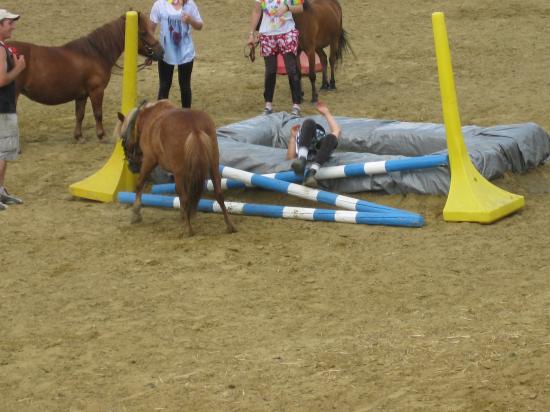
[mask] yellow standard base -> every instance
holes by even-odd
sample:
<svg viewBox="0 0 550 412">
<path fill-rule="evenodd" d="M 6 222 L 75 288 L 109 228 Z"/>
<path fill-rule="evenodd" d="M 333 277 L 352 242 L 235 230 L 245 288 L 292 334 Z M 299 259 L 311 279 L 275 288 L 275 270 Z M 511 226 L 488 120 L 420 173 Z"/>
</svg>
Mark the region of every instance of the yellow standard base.
<svg viewBox="0 0 550 412">
<path fill-rule="evenodd" d="M 118 140 L 111 156 L 105 165 L 98 171 L 94 174 L 83 180 L 70 185 L 69 190 L 72 196 L 104 202 L 111 202 L 115 201 L 117 192 L 122 191 L 135 191 L 137 176 L 128 169 L 123 150 L 121 140 Z"/>
<path fill-rule="evenodd" d="M 477 171 L 469 159 L 467 160 L 461 159 L 460 164 L 455 167 L 451 166 L 451 185 L 446 204 L 443 211 L 443 216 L 445 221 L 462 221 L 484 223 L 492 223 L 524 207 L 525 203 L 524 196 L 513 194 L 501 189 L 488 181 Z"/>
</svg>

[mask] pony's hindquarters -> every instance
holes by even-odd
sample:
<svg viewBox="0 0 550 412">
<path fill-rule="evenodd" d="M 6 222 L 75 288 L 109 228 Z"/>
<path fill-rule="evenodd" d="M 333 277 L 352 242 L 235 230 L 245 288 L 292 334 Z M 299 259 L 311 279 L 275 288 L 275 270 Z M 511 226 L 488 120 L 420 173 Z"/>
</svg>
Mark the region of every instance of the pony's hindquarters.
<svg viewBox="0 0 550 412">
<path fill-rule="evenodd" d="M 190 220 L 196 212 L 199 202 L 205 188 L 205 181 L 209 175 L 213 178 L 216 198 L 224 215 L 224 219 L 229 233 L 237 231 L 230 220 L 224 204 L 223 194 L 221 190 L 221 179 L 219 173 L 219 156 L 216 135 L 211 136 L 202 130 L 200 131 L 192 131 L 185 139 L 180 167 L 174 170 L 174 176 L 176 187 L 180 200 L 180 210 L 181 216 L 187 227 L 188 235 L 192 236 L 194 232 L 191 226 Z"/>
</svg>

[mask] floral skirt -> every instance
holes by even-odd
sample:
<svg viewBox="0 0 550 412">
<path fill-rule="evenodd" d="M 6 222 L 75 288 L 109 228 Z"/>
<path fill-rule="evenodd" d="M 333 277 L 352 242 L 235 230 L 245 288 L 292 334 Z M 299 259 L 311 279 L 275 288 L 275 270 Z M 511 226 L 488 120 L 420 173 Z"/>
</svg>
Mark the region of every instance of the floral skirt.
<svg viewBox="0 0 550 412">
<path fill-rule="evenodd" d="M 291 53 L 296 55 L 298 46 L 299 34 L 298 30 L 294 29 L 286 33 L 274 35 L 260 34 L 259 38 L 260 44 L 260 50 L 261 56 L 266 57 L 274 55 Z"/>
</svg>

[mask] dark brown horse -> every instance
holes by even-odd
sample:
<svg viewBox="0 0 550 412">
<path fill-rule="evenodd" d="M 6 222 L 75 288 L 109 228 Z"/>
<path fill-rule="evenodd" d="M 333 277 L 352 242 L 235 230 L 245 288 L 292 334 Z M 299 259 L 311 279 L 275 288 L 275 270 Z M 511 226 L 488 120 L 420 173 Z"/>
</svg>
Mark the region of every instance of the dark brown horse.
<svg viewBox="0 0 550 412">
<path fill-rule="evenodd" d="M 16 88 L 17 96 L 21 93 L 31 99 L 42 104 L 55 105 L 66 103 L 75 100 L 76 127 L 73 134 L 76 140 L 82 142 L 82 126 L 87 98 L 90 97 L 96 124 L 96 134 L 100 140 L 105 134 L 102 122 L 102 106 L 104 91 L 110 79 L 112 68 L 124 50 L 125 36 L 125 15 L 98 28 L 86 36 L 79 38 L 59 47 L 40 46 L 29 43 L 12 41 L 10 45 L 15 47 L 18 54 L 25 56 L 26 68 L 16 80 Z M 157 60 L 162 58 L 163 50 L 150 28 L 148 16 L 138 13 L 138 53 L 150 59 Z"/>
<path fill-rule="evenodd" d="M 123 139 L 123 147 L 131 169 L 135 172 L 139 170 L 135 201 L 133 207 L 133 223 L 141 221 L 141 198 L 143 189 L 149 175 L 157 165 L 173 174 L 176 188 L 180 201 L 180 214 L 187 228 L 188 237 L 194 234 L 190 221 L 192 215 L 196 212 L 198 203 L 205 188 L 206 177 L 210 176 L 214 186 L 215 197 L 223 213 L 228 233 L 236 232 L 227 212 L 221 187 L 221 178 L 219 170 L 219 155 L 215 125 L 213 121 L 207 113 L 198 110 L 177 108 L 167 100 L 161 100 L 156 102 L 142 105 L 129 113 L 127 117 L 120 113 L 118 115 L 120 122 L 117 126 L 115 133 Z"/>
<path fill-rule="evenodd" d="M 321 90 L 336 89 L 335 74 L 335 69 L 338 63 L 342 61 L 344 52 L 351 51 L 347 33 L 343 28 L 342 17 L 342 10 L 338 0 L 305 0 L 303 13 L 294 14 L 293 18 L 300 33 L 298 56 L 301 50 L 307 54 L 309 65 L 309 77 L 312 88 L 312 103 L 319 99 L 316 88 L 315 55 L 316 51 L 323 66 Z M 327 55 L 323 49 L 330 46 L 329 62 L 331 71 L 330 84 L 327 75 Z"/>
</svg>

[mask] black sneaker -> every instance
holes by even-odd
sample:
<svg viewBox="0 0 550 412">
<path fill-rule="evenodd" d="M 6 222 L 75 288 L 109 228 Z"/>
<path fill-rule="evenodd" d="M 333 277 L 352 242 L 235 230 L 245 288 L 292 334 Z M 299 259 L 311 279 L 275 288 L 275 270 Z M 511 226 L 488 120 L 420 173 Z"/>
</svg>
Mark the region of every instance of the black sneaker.
<svg viewBox="0 0 550 412">
<path fill-rule="evenodd" d="M 315 176 L 317 172 L 315 169 L 308 169 L 308 170 L 305 175 L 304 181 L 304 185 L 309 187 L 316 188 L 318 187 L 318 182 Z"/>
<path fill-rule="evenodd" d="M 6 210 L 8 207 L 8 206 L 1 202 L 0 203 L 0 211 Z"/>
<path fill-rule="evenodd" d="M 303 175 L 306 165 L 306 159 L 302 157 L 296 159 L 292 162 L 291 166 L 293 170 L 296 175 Z"/>
<path fill-rule="evenodd" d="M 273 110 L 270 108 L 266 107 L 265 109 L 264 107 L 263 114 L 264 115 L 269 115 L 273 113 Z"/>
</svg>

